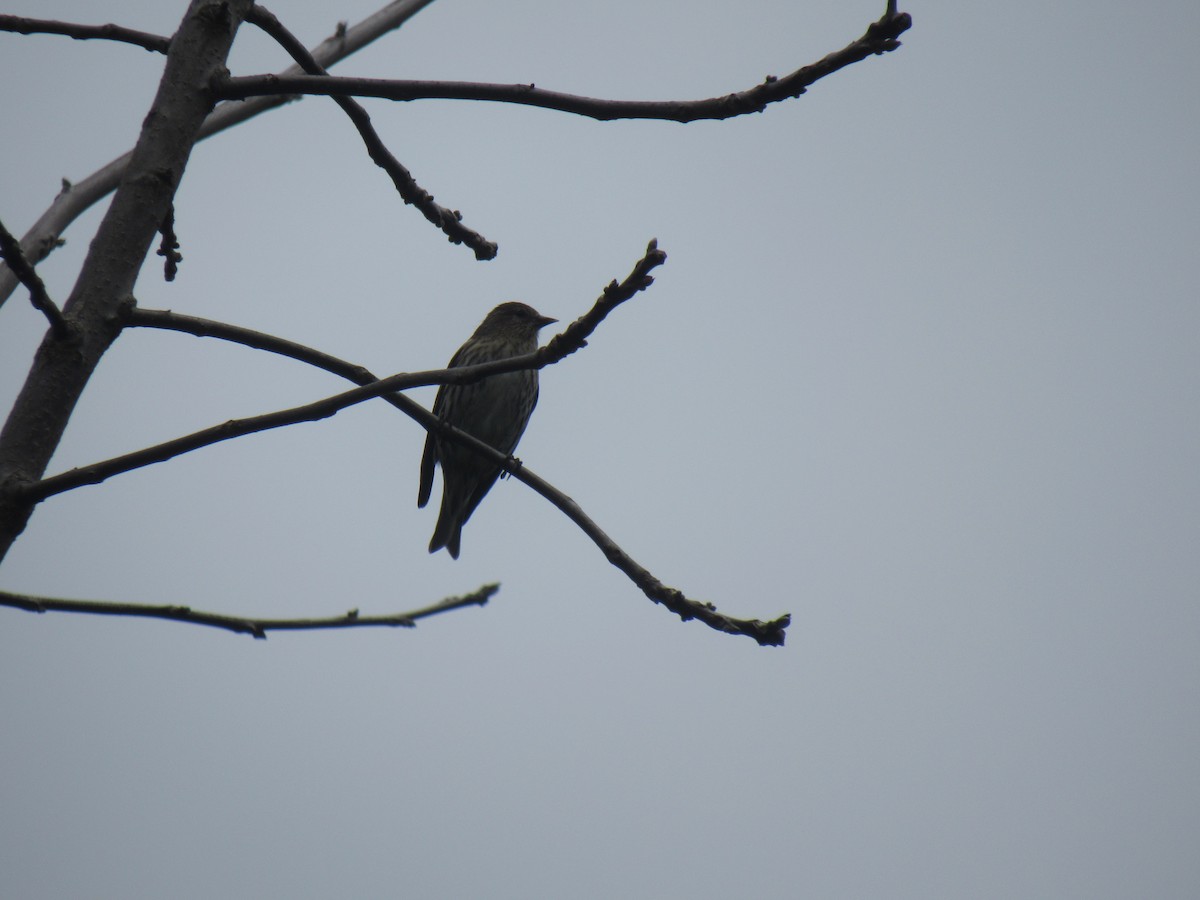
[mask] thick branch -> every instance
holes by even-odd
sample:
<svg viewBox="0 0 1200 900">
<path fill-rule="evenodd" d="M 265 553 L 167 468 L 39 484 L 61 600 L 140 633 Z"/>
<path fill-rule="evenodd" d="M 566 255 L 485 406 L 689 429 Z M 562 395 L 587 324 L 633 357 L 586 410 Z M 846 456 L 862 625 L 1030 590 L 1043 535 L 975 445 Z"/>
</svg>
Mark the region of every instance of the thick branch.
<svg viewBox="0 0 1200 900">
<path fill-rule="evenodd" d="M 170 39 L 165 37 L 109 24 L 95 26 L 49 20 L 27 18 L 10 15 L 0 15 L 0 31 L 14 32 L 27 35 L 39 33 L 65 35 L 77 39 L 101 39 L 127 43 L 142 47 L 147 50 L 164 54 L 168 52 Z"/>
<path fill-rule="evenodd" d="M 436 203 L 433 196 L 418 185 L 409 171 L 393 156 L 375 130 L 365 109 L 353 99 L 337 95 L 334 99 L 354 124 L 364 142 L 371 159 L 390 176 L 396 189 L 406 204 L 414 205 L 427 219 L 444 233 L 453 244 L 465 244 L 472 249 L 479 260 L 489 260 L 495 258 L 498 246 L 462 224 L 459 213 Z M 255 5 L 246 19 L 263 30 L 278 42 L 309 75 L 328 77 L 326 70 L 317 62 L 300 41 L 285 28 L 274 15 L 260 5 Z"/>
<path fill-rule="evenodd" d="M 65 339 L 69 333 L 69 328 L 59 309 L 49 296 L 44 283 L 33 267 L 24 256 L 20 244 L 0 221 L 0 255 L 23 285 L 29 290 L 31 304 L 45 315 L 57 339 Z"/>
<path fill-rule="evenodd" d="M 116 188 L 132 159 L 132 151 L 119 157 L 86 178 L 72 185 L 64 181 L 63 189 L 48 209 L 21 239 L 26 257 L 36 265 L 62 244 L 61 235 L 77 217 Z M 313 51 L 314 58 L 324 66 L 331 66 L 399 26 L 434 0 L 394 0 L 386 6 L 348 29 L 341 28 Z M 207 117 L 196 140 L 202 140 L 269 110 L 296 99 L 295 95 L 282 95 L 222 104 Z M 10 296 L 19 283 L 10 270 L 0 265 L 0 306 Z M 302 70 L 294 65 L 281 74 L 299 74 Z"/>
<path fill-rule="evenodd" d="M 570 113 L 604 121 L 620 119 L 657 119 L 686 123 L 699 120 L 719 120 L 763 111 L 768 105 L 802 95 L 814 82 L 869 56 L 881 54 L 899 48 L 898 36 L 911 27 L 912 19 L 907 13 L 893 14 L 889 12 L 847 47 L 781 78 L 770 76 L 754 87 L 728 95 L 699 100 L 673 101 L 623 101 L 586 97 L 541 89 L 532 84 L 503 84 L 334 77 L 261 75 L 221 79 L 214 87 L 215 95 L 227 99 L 287 94 L 373 97 L 398 101 L 425 99 L 460 99 L 521 104 Z"/>
<path fill-rule="evenodd" d="M 186 606 L 74 600 L 42 597 L 0 591 L 0 606 L 7 606 L 38 613 L 50 611 L 157 618 L 208 626 L 251 635 L 258 639 L 266 639 L 268 631 L 325 629 L 367 627 L 415 627 L 417 620 L 472 605 L 483 606 L 499 589 L 499 584 L 490 584 L 462 597 L 452 597 L 430 606 L 408 612 L 379 616 L 362 616 L 356 608 L 341 615 L 324 618 L 296 619 L 259 619 L 198 611 Z"/>
</svg>

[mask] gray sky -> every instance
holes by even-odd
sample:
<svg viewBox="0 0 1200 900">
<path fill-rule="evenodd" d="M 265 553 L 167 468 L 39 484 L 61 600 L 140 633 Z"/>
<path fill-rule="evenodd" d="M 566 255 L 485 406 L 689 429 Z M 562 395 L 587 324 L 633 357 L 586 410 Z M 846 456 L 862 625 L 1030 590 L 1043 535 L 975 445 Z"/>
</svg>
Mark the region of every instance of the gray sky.
<svg viewBox="0 0 1200 900">
<path fill-rule="evenodd" d="M 283 634 L 262 642 L 194 626 L 0 610 L 0 894 L 6 897 L 1189 898 L 1200 892 L 1200 353 L 1196 262 L 1200 222 L 1195 3 L 930 3 L 905 5 L 916 21 L 899 52 L 862 62 L 763 114 L 724 123 L 598 123 L 548 111 L 458 102 L 367 103 L 384 140 L 424 186 L 502 248 L 495 262 L 479 263 L 402 204 L 333 103 L 310 97 L 200 145 L 191 160 L 175 208 L 184 261 L 173 285 L 152 260 L 138 284 L 139 302 L 270 331 L 389 373 L 441 366 L 493 304 L 516 297 L 569 322 L 657 238 L 670 257 L 651 289 L 613 314 L 582 352 L 543 373 L 541 402 L 518 452 L 665 582 L 743 617 L 794 616 L 785 649 L 764 649 L 655 608 L 558 512 L 517 482 L 499 483 L 465 529 L 460 561 L 424 552 L 436 515 L 414 507 L 423 431 L 381 402 L 327 420 L 227 443 L 46 501 L 0 570 L 0 587 L 58 596 L 164 602 L 267 617 L 400 611 L 502 581 L 491 605 L 429 620 L 416 629 Z M 884 3 L 475 3 L 442 1 L 336 70 L 342 74 L 518 82 L 606 97 L 668 99 L 724 94 L 811 62 L 857 38 Z M 80 179 L 132 146 L 162 70 L 161 56 L 97 42 L 0 34 L 0 219 L 22 234 L 67 179 Z M 138 330 L 122 337 L 90 383 L 50 471 L 58 472 L 223 421 L 334 394 L 344 383 L 286 360 L 183 335 Z M 146 0 L 9 0 L 9 12 L 173 32 L 185 4 Z M 7 410 L 45 327 L 22 291 L 0 310 L 0 399 Z M 270 8 L 310 46 L 376 4 L 278 2 Z M 101 212 L 79 220 L 41 270 L 53 295 L 65 300 Z M 243 74 L 284 69 L 283 53 L 247 27 L 230 62 Z"/>
</svg>

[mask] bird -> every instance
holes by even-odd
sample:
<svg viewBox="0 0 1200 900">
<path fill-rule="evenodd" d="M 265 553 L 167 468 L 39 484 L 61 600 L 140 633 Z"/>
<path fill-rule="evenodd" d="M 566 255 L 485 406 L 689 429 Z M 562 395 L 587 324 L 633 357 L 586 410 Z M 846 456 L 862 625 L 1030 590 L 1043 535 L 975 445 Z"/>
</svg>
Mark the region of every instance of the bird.
<svg viewBox="0 0 1200 900">
<path fill-rule="evenodd" d="M 534 368 L 491 376 L 469 384 L 444 384 L 438 390 L 432 412 L 445 422 L 468 433 L 510 457 L 526 427 L 538 398 L 538 374 Z M 418 507 L 423 509 L 430 499 L 435 465 L 441 466 L 443 490 L 439 517 L 429 545 L 430 554 L 445 547 L 453 559 L 459 558 L 462 528 L 502 472 L 499 466 L 463 445 L 428 432 L 420 468 Z M 538 348 L 538 330 L 558 320 L 542 315 L 526 303 L 511 301 L 497 305 L 453 356 L 448 367 L 456 368 L 533 353 Z"/>
</svg>

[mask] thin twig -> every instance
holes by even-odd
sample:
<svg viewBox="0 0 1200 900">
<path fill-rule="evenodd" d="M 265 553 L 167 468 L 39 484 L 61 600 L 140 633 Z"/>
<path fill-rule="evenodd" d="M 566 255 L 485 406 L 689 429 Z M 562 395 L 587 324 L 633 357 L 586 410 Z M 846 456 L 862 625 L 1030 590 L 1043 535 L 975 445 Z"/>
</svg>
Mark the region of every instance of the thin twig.
<svg viewBox="0 0 1200 900">
<path fill-rule="evenodd" d="M 49 296 L 44 283 L 33 267 L 25 257 L 20 244 L 0 221 L 0 255 L 21 283 L 29 290 L 31 303 L 34 307 L 42 312 L 48 320 L 55 337 L 63 339 L 69 335 L 70 329 L 60 310 Z"/>
<path fill-rule="evenodd" d="M 65 35 L 78 40 L 85 39 L 100 39 L 121 42 L 139 46 L 149 51 L 165 54 L 169 50 L 170 38 L 125 28 L 114 24 L 94 25 L 87 25 L 50 20 L 28 18 L 5 14 L 0 16 L 0 31 L 21 33 L 26 35 L 39 33 Z"/>
<path fill-rule="evenodd" d="M 214 96 L 229 99 L 285 94 L 373 97 L 398 101 L 425 99 L 459 99 L 511 103 L 561 111 L 604 121 L 620 119 L 656 119 L 685 123 L 701 120 L 719 120 L 763 111 L 768 105 L 802 95 L 814 82 L 865 58 L 898 49 L 898 36 L 911 27 L 912 19 L 907 13 L 892 14 L 890 7 L 884 17 L 873 23 L 859 39 L 822 59 L 782 77 L 768 76 L 762 83 L 736 93 L 699 100 L 673 101 L 624 101 L 587 97 L 541 89 L 532 84 L 501 84 L 443 81 L 422 81 L 305 75 L 281 76 L 273 74 L 223 78 L 213 85 Z"/>
<path fill-rule="evenodd" d="M 490 584 L 462 597 L 452 597 L 435 604 L 409 612 L 377 616 L 362 616 L 356 608 L 341 615 L 323 618 L 271 619 L 252 618 L 200 611 L 181 605 L 156 605 L 116 602 L 74 600 L 43 597 L 0 591 L 0 605 L 38 613 L 50 611 L 157 618 L 220 628 L 237 633 L 249 634 L 258 639 L 266 639 L 268 631 L 329 629 L 364 627 L 415 627 L 417 620 L 472 605 L 483 606 L 499 589 L 499 584 Z"/>
<path fill-rule="evenodd" d="M 333 98 L 348 116 L 360 134 L 372 160 L 390 176 L 398 192 L 406 204 L 414 205 L 429 221 L 445 233 L 452 243 L 468 245 L 479 260 L 491 260 L 497 255 L 498 246 L 462 224 L 461 214 L 435 202 L 433 195 L 421 188 L 408 170 L 390 152 L 371 123 L 369 115 L 361 105 L 349 97 L 338 96 Z M 270 12 L 259 4 L 251 8 L 246 20 L 260 28 L 278 42 L 310 76 L 328 77 L 326 70 L 319 64 L 299 40 Z"/>
</svg>

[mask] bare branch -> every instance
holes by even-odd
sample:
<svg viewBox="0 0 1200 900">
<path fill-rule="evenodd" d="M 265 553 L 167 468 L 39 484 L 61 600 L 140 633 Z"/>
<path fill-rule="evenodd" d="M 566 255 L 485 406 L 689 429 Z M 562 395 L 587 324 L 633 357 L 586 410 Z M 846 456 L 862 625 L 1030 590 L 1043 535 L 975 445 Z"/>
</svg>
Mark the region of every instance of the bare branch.
<svg viewBox="0 0 1200 900">
<path fill-rule="evenodd" d="M 0 591 L 0 605 L 38 613 L 50 611 L 157 618 L 224 629 L 232 632 L 249 634 L 258 639 L 266 639 L 268 631 L 329 629 L 365 627 L 414 627 L 419 619 L 470 606 L 484 606 L 499 590 L 499 584 L 490 584 L 462 597 L 451 597 L 432 605 L 409 612 L 378 616 L 362 616 L 356 608 L 341 615 L 324 618 L 294 619 L 260 619 L 199 611 L 183 605 L 152 605 L 132 603 L 74 600 L 43 597 Z"/>
<path fill-rule="evenodd" d="M 77 217 L 116 188 L 124 174 L 132 157 L 131 150 L 75 184 L 64 181 L 63 189 L 47 210 L 22 238 L 23 251 L 33 264 L 37 264 L 63 243 L 61 235 Z M 314 58 L 323 66 L 331 66 L 403 24 L 433 0 L 394 0 L 388 5 L 349 28 L 339 27 L 336 33 L 322 42 L 313 52 Z M 242 102 L 224 103 L 208 115 L 196 140 L 202 140 L 297 98 L 287 95 L 257 98 Z M 11 271 L 0 265 L 0 307 L 20 283 Z M 298 74 L 303 70 L 293 65 L 282 74 Z"/>
<path fill-rule="evenodd" d="M 869 27 L 863 35 L 843 49 L 783 77 L 768 76 L 762 83 L 740 92 L 699 100 L 675 101 L 623 101 L 586 97 L 541 89 L 532 84 L 499 84 L 441 81 L 419 81 L 303 75 L 288 76 L 268 75 L 222 78 L 213 86 L 214 96 L 229 99 L 285 94 L 373 97 L 398 101 L 425 99 L 459 99 L 520 104 L 561 111 L 604 121 L 620 119 L 658 119 L 685 123 L 701 120 L 720 120 L 762 111 L 770 104 L 802 95 L 814 82 L 867 57 L 899 48 L 898 36 L 911 27 L 912 21 L 908 13 L 889 13 Z"/>
<path fill-rule="evenodd" d="M 537 368 L 560 360 L 586 346 L 586 338 L 590 336 L 607 315 L 619 305 L 652 285 L 654 280 L 649 273 L 667 260 L 666 253 L 658 248 L 657 239 L 650 239 L 645 254 L 635 265 L 629 276 L 621 284 L 614 280 L 608 285 L 589 311 L 569 325 L 561 334 L 554 336 L 546 346 L 537 352 L 547 360 Z"/>
<path fill-rule="evenodd" d="M 328 371 L 360 385 L 371 384 L 380 380 L 364 367 L 352 364 L 309 347 L 261 332 L 224 323 L 177 313 L 167 310 L 154 310 L 134 306 L 126 312 L 125 326 L 130 327 L 145 327 L 176 331 L 202 337 L 212 337 L 285 356 Z"/>
<path fill-rule="evenodd" d="M 41 278 L 25 257 L 20 244 L 0 221 L 0 255 L 22 284 L 29 290 L 31 303 L 37 309 L 43 313 L 49 322 L 55 337 L 63 339 L 69 335 L 70 330 L 61 312 L 50 297 Z"/>
<path fill-rule="evenodd" d="M 651 600 L 662 605 L 685 621 L 696 619 L 718 631 L 749 636 L 763 646 L 783 646 L 791 619 L 789 613 L 767 622 L 756 619 L 738 619 L 721 613 L 713 603 L 690 599 L 677 589 L 664 584 L 632 558 L 593 521 L 574 500 L 523 466 L 519 460 L 508 459 L 501 465 L 512 477 L 526 484 L 558 508 L 586 534 L 604 554 L 608 561 L 620 570 Z M 502 455 L 493 451 L 489 455 L 495 462 Z"/>
<path fill-rule="evenodd" d="M 412 375 L 402 374 L 308 404 L 261 415 L 232 420 L 165 442 L 103 461 L 76 468 L 15 489 L 17 497 L 27 502 L 35 503 L 54 495 L 85 485 L 98 484 L 114 476 L 153 464 L 167 461 L 183 454 L 227 440 L 286 426 L 328 418 L 347 407 L 373 398 L 388 391 L 437 383 L 428 379 L 428 372 Z"/>
<path fill-rule="evenodd" d="M 84 485 L 100 483 L 113 476 L 169 459 L 223 441 L 285 426 L 327 418 L 348 407 L 387 394 L 416 387 L 455 383 L 469 383 L 493 375 L 525 369 L 540 369 L 553 364 L 586 345 L 586 339 L 612 309 L 653 283 L 648 272 L 665 261 L 666 255 L 653 239 L 629 276 L 621 284 L 610 283 L 591 309 L 536 353 L 469 366 L 399 374 L 365 383 L 358 388 L 296 407 L 233 420 L 159 444 L 33 482 L 16 490 L 23 500 L 33 503 Z M 324 367 L 317 359 L 333 360 L 326 355 L 279 339 L 230 326 L 221 326 L 227 334 L 239 333 L 238 342 L 267 349 Z M 408 397 L 396 393 L 388 401 L 426 426 L 448 433 L 478 449 L 492 450 L 488 445 L 449 427 Z M 171 314 L 140 316 L 129 310 L 129 323 L 173 328 Z M 260 338 L 270 342 L 270 347 L 258 342 Z M 346 375 L 352 380 L 359 381 L 358 375 Z M 350 368 L 349 363 L 333 362 Z"/>
<path fill-rule="evenodd" d="M 508 457 L 468 434 L 445 424 L 422 406 L 402 394 L 387 393 L 381 397 L 427 428 L 473 449 L 548 500 L 581 528 L 611 563 L 621 570 L 649 599 L 666 607 L 686 621 L 694 618 L 721 632 L 748 635 L 764 646 L 783 646 L 790 617 L 786 614 L 772 621 L 737 619 L 720 612 L 713 604 L 690 599 L 678 590 L 665 585 L 620 548 L 569 496 L 554 487 L 514 458 Z M 248 329 L 169 312 L 135 309 L 128 312 L 128 326 L 156 327 L 215 337 L 279 354 L 313 365 L 363 385 L 382 386 L 367 369 L 298 344 Z M 649 272 L 666 259 L 653 240 L 646 253 L 623 283 L 611 283 L 589 311 L 533 355 L 502 361 L 512 368 L 540 367 L 554 363 L 586 345 L 586 339 L 615 307 L 653 283 Z M 394 377 L 387 382 L 407 376 L 428 384 L 474 379 L 499 372 L 497 363 Z M 89 478 L 85 473 L 105 464 L 83 470 L 76 470 L 42 481 L 38 499 L 102 478 Z"/>
<path fill-rule="evenodd" d="M 95 26 L 49 20 L 26 18 L 10 15 L 0 15 L 0 31 L 14 32 L 27 35 L 39 33 L 65 35 L 77 39 L 101 39 L 132 44 L 150 51 L 166 54 L 171 40 L 165 37 L 109 24 Z"/>
<path fill-rule="evenodd" d="M 465 244 L 472 249 L 479 260 L 493 260 L 498 250 L 497 245 L 461 224 L 461 214 L 436 203 L 433 196 L 418 185 L 409 171 L 391 154 L 374 128 L 365 109 L 353 99 L 335 95 L 335 100 L 358 130 L 372 160 L 390 176 L 398 192 L 406 204 L 414 205 L 428 220 L 446 234 L 451 243 Z M 291 32 L 285 28 L 273 14 L 260 5 L 255 5 L 246 19 L 267 33 L 281 45 L 309 75 L 328 77 L 326 71 Z"/>
</svg>

